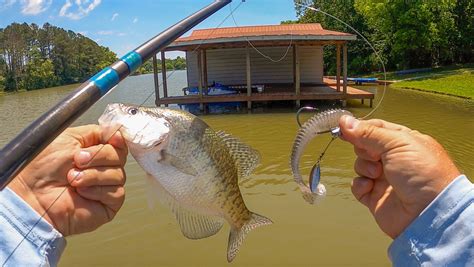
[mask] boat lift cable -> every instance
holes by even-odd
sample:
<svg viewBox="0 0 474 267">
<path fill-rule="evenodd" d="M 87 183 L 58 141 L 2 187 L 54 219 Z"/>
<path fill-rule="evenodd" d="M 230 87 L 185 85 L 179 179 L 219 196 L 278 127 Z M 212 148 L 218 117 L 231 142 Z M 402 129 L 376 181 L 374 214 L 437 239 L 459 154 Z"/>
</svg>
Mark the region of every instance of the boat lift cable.
<svg viewBox="0 0 474 267">
<path fill-rule="evenodd" d="M 240 29 L 240 27 L 237 22 L 234 16 L 233 12 L 231 12 L 232 18 L 237 30 L 242 34 L 251 47 L 259 54 L 263 57 L 271 61 L 271 62 L 278 63 L 284 60 L 287 56 L 293 44 L 294 38 L 293 29 L 294 31 L 294 25 L 291 26 L 290 41 L 285 53 L 280 58 L 276 60 L 262 52 L 256 47 L 254 45 L 248 38 Z M 231 3 L 229 6 L 232 9 Z"/>
<path fill-rule="evenodd" d="M 56 105 L 33 122 L 3 148 L 0 152 L 0 189 L 3 189 L 25 166 L 60 134 L 66 128 L 96 102 L 105 95 L 122 80 L 132 73 L 147 60 L 170 44 L 179 37 L 204 20 L 228 4 L 233 0 L 216 0 L 209 5 L 186 18 L 159 34 L 143 44 L 135 50 L 128 53 L 110 66 L 101 71 L 87 81 Z"/>
</svg>

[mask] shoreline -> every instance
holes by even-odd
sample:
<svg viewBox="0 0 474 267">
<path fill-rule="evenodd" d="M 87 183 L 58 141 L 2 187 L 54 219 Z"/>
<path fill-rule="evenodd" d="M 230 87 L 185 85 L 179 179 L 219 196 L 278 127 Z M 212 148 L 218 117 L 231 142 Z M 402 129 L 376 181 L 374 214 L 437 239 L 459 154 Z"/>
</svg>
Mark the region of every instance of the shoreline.
<svg viewBox="0 0 474 267">
<path fill-rule="evenodd" d="M 426 93 L 430 94 L 434 94 L 448 96 L 462 99 L 467 100 L 474 100 L 474 98 L 467 96 L 465 96 L 453 94 L 446 92 L 442 92 L 429 90 L 412 87 L 393 87 L 394 89 L 411 90 Z M 474 90 L 474 87 L 473 88 Z"/>
</svg>

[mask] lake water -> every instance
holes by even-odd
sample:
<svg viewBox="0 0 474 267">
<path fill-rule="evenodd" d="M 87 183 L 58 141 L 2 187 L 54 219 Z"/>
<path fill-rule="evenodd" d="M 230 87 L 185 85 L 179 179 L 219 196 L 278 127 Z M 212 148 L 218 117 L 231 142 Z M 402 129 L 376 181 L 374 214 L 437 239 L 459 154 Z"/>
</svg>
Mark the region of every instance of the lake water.
<svg viewBox="0 0 474 267">
<path fill-rule="evenodd" d="M 267 113 L 245 114 L 207 115 L 201 117 L 216 130 L 223 130 L 236 136 L 260 151 L 262 158 L 261 164 L 250 178 L 241 182 L 240 187 L 246 203 L 250 210 L 269 217 L 274 221 L 273 225 L 257 229 L 249 234 L 232 266 L 388 266 L 387 249 L 391 241 L 377 227 L 369 212 L 355 200 L 350 191 L 350 183 L 355 174 L 353 170 L 354 154 L 351 146 L 341 141 L 333 143 L 322 164 L 322 179 L 329 193 L 323 202 L 312 207 L 303 200 L 291 175 L 289 164 L 289 154 L 297 129 L 294 110 L 282 109 Z M 127 178 L 127 194 L 125 204 L 114 221 L 102 227 L 96 232 L 68 238 L 68 245 L 59 265 L 68 266 L 225 266 L 229 227 L 225 225 L 217 235 L 203 240 L 188 240 L 182 236 L 173 215 L 165 208 L 160 207 L 150 210 L 147 203 L 144 173 L 131 156 L 126 166 Z M 444 145 L 461 170 L 473 179 L 474 175 L 474 102 L 455 98 L 410 91 L 388 89 L 386 98 L 374 117 L 402 124 L 433 136 Z M 4 96 L 0 96 L 0 145 L 2 146 L 29 123 L 71 91 L 74 87 L 62 87 Z M 108 102 L 123 102 L 141 104 L 153 91 L 152 75 L 143 75 L 126 79 L 110 94 L 95 105 L 74 124 L 95 123 Z M 321 149 L 329 141 L 326 135 L 314 141 L 303 156 L 301 166 L 303 174 L 308 174 Z M 186 85 L 186 72 L 177 71 L 169 79 L 170 95 L 182 95 L 181 89 Z M 353 103 L 348 109 L 359 117 L 369 112 L 369 108 Z M 383 88 L 361 87 L 377 92 L 380 97 Z M 154 95 L 145 104 L 154 105 Z"/>
</svg>

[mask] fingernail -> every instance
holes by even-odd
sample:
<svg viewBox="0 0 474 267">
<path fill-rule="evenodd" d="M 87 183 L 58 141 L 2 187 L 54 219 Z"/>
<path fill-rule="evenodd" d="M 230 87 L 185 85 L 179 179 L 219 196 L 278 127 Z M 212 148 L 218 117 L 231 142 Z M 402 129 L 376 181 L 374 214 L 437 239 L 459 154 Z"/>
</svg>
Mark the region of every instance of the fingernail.
<svg viewBox="0 0 474 267">
<path fill-rule="evenodd" d="M 348 130 L 352 130 L 356 128 L 359 125 L 360 121 L 355 118 L 351 116 L 347 116 L 346 120 L 345 118 L 345 123 Z"/>
<path fill-rule="evenodd" d="M 80 151 L 78 156 L 77 159 L 79 162 L 77 163 L 84 164 L 82 165 L 88 164 L 91 159 L 91 154 L 89 152 L 85 151 Z"/>
<path fill-rule="evenodd" d="M 82 174 L 83 173 L 77 170 L 73 169 L 71 172 L 72 179 L 71 182 L 73 181 L 77 181 L 81 179 Z"/>
</svg>

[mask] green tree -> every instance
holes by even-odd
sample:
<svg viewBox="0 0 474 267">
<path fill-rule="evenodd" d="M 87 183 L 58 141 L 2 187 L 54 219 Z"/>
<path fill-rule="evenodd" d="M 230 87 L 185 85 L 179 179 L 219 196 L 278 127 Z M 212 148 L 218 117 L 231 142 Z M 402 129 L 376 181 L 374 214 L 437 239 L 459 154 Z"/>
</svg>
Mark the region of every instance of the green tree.
<svg viewBox="0 0 474 267">
<path fill-rule="evenodd" d="M 455 50 L 454 54 L 455 61 L 462 63 L 473 62 L 474 60 L 474 2 L 471 0 L 457 0 L 453 11 L 454 15 L 454 22 L 455 26 L 458 30 L 458 35 L 454 37 L 454 41 L 453 42 L 456 49 Z"/>
<path fill-rule="evenodd" d="M 24 24 L 13 23 L 4 29 L 0 29 L 0 63 L 5 62 L 0 67 L 0 76 L 4 77 L 3 87 L 8 91 L 15 91 L 19 89 L 37 89 L 43 87 L 82 82 L 103 68 L 111 64 L 117 59 L 115 54 L 107 48 L 100 46 L 85 36 L 46 23 L 41 27 L 35 24 Z M 54 77 L 50 76 L 53 71 Z"/>
<path fill-rule="evenodd" d="M 356 11 L 354 4 L 355 0 L 341 1 L 318 0 L 314 0 L 312 5 L 325 12 L 343 20 L 357 30 L 366 37 L 372 34 L 363 16 Z M 373 52 L 365 42 L 359 38 L 355 41 L 349 42 L 348 47 L 348 54 L 349 62 L 348 67 L 351 73 L 362 73 L 380 69 L 380 65 Z M 356 34 L 342 23 L 320 12 L 316 12 L 312 10 L 302 8 L 301 6 L 296 5 L 296 11 L 299 16 L 298 23 L 320 23 L 324 29 L 346 32 Z M 336 51 L 335 46 L 331 45 L 324 48 L 324 68 L 327 74 L 334 75 L 336 71 Z M 289 23 L 292 21 L 285 21 L 284 23 Z"/>
<path fill-rule="evenodd" d="M 39 59 L 31 61 L 27 66 L 24 82 L 25 88 L 28 88 L 30 90 L 45 88 L 52 87 L 57 85 L 57 78 L 54 73 L 54 66 L 51 60 L 47 59 L 46 60 Z"/>
</svg>

